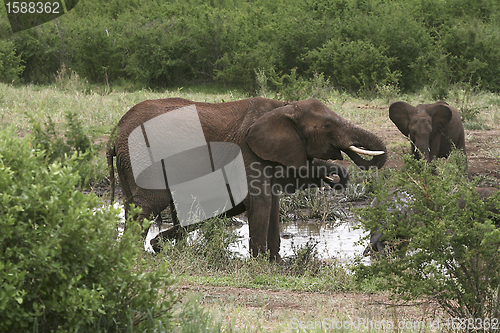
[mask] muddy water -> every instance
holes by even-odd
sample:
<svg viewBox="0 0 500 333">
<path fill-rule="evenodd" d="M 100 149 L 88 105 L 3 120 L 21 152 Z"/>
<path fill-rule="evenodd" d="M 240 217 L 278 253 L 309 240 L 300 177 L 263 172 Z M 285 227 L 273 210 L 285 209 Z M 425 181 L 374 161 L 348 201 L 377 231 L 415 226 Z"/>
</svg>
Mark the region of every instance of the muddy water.
<svg viewBox="0 0 500 333">
<path fill-rule="evenodd" d="M 309 244 L 316 244 L 315 248 L 320 258 L 329 258 L 334 257 L 339 259 L 348 261 L 353 259 L 357 256 L 361 256 L 365 246 L 365 241 L 361 244 L 357 244 L 367 233 L 361 229 L 355 228 L 358 222 L 350 221 L 340 223 L 338 222 L 333 225 L 325 223 L 314 223 L 299 221 L 295 221 L 282 225 L 281 230 L 281 240 L 280 255 L 284 257 L 293 255 L 295 250 L 306 245 L 309 241 Z M 248 247 L 249 234 L 248 231 L 248 224 L 245 222 L 241 227 L 232 227 L 239 236 L 240 234 L 240 240 L 231 248 L 240 255 L 245 256 L 249 256 Z"/>
<path fill-rule="evenodd" d="M 354 228 L 359 224 L 352 218 L 343 222 L 338 221 L 334 224 L 298 221 L 281 224 L 281 240 L 280 253 L 281 257 L 293 256 L 295 249 L 305 246 L 309 241 L 314 245 L 319 257 L 324 259 L 334 257 L 338 259 L 342 262 L 348 262 L 357 257 L 361 257 L 367 241 L 358 242 L 368 233 L 360 228 Z M 247 220 L 235 218 L 238 226 L 227 227 L 234 231 L 239 237 L 238 241 L 231 246 L 231 250 L 241 257 L 248 257 L 249 232 Z M 160 231 L 157 225 L 152 224 L 149 230 L 144 243 L 145 250 L 149 252 L 153 252 L 150 242 Z M 119 228 L 122 232 L 124 224 L 124 212 L 122 207 L 120 215 L 122 222 Z M 194 231 L 188 236 L 196 237 L 198 231 Z M 115 203 L 115 208 L 119 207 L 119 203 Z M 361 260 L 367 262 L 367 257 Z"/>
<path fill-rule="evenodd" d="M 334 257 L 343 261 L 350 261 L 356 257 L 360 257 L 366 245 L 366 241 L 357 244 L 367 233 L 359 228 L 354 228 L 358 223 L 354 220 L 350 220 L 343 222 L 338 222 L 333 225 L 325 223 L 307 222 L 296 221 L 287 223 L 281 226 L 281 246 L 280 255 L 284 257 L 293 255 L 295 249 L 305 246 L 309 241 L 315 244 L 315 248 L 320 258 L 329 258 Z M 249 234 L 248 223 L 242 219 L 236 218 L 236 222 L 240 225 L 229 227 L 239 236 L 239 240 L 230 248 L 241 257 L 249 257 L 248 245 L 249 241 Z M 156 225 L 152 225 L 146 238 L 145 247 L 146 251 L 153 251 L 148 242 L 160 232 Z M 191 233 L 190 237 L 196 237 L 196 231 Z"/>
<path fill-rule="evenodd" d="M 280 255 L 283 257 L 292 256 L 295 249 L 305 246 L 310 241 L 315 245 L 319 257 L 324 259 L 334 257 L 344 262 L 353 260 L 356 257 L 361 257 L 367 241 L 359 242 L 359 240 L 368 234 L 361 228 L 354 228 L 359 224 L 356 220 L 350 217 L 345 221 L 338 221 L 334 224 L 300 221 L 295 221 L 281 224 L 281 240 Z M 243 218 L 235 218 L 236 226 L 227 227 L 234 231 L 240 238 L 231 248 L 234 252 L 243 257 L 248 257 L 249 230 L 247 221 Z M 160 231 L 157 225 L 152 224 L 147 235 L 144 245 L 146 251 L 151 252 L 153 251 L 149 241 L 156 236 Z M 190 234 L 190 237 L 196 237 L 196 230 Z M 120 216 L 123 222 L 124 220 L 123 208 Z M 114 207 L 118 207 L 117 202 Z"/>
</svg>

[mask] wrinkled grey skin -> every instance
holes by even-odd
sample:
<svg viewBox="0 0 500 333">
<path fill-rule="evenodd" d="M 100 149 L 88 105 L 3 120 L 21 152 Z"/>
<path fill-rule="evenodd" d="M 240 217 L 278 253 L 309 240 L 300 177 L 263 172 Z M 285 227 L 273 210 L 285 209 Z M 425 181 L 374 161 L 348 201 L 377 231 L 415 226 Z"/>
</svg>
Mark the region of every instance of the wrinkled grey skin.
<svg viewBox="0 0 500 333">
<path fill-rule="evenodd" d="M 253 256 L 270 251 L 271 259 L 279 260 L 279 196 L 271 191 L 275 175 L 264 175 L 264 171 L 277 166 L 302 167 L 315 158 L 325 160 L 341 160 L 343 151 L 361 168 L 382 167 L 387 159 L 386 147 L 382 140 L 375 135 L 347 121 L 331 110 L 326 105 L 315 99 L 289 103 L 258 97 L 249 99 L 225 103 L 201 103 L 179 98 L 148 100 L 135 105 L 120 120 L 110 141 L 107 154 L 111 182 L 113 187 L 114 182 L 113 157 L 116 156 L 116 165 L 125 200 L 125 210 L 128 215 L 128 205 L 132 202 L 142 208 L 139 221 L 159 214 L 173 202 L 170 190 L 149 190 L 138 187 L 133 177 L 128 146 L 128 137 L 133 130 L 147 121 L 159 115 L 190 105 L 195 105 L 206 141 L 211 142 L 228 142 L 236 144 L 240 147 L 244 162 L 248 183 L 249 193 L 242 203 L 248 215 L 250 239 L 250 251 Z M 349 148 L 351 146 L 363 147 L 368 150 L 386 152 L 367 161 Z"/>
<path fill-rule="evenodd" d="M 431 104 L 420 104 L 415 107 L 407 103 L 399 101 L 392 104 L 389 108 L 389 117 L 405 137 L 410 137 L 412 152 L 415 158 L 419 159 L 422 155 L 429 162 L 435 158 L 448 157 L 451 151 L 453 145 L 460 149 L 466 154 L 464 129 L 460 114 L 453 107 L 442 101 Z"/>
<path fill-rule="evenodd" d="M 400 214 L 400 221 L 405 221 L 408 223 L 412 223 L 411 216 L 414 212 L 409 206 L 413 200 L 406 192 L 401 192 L 395 189 L 394 194 L 390 195 L 390 200 L 396 201 L 399 197 L 401 204 L 397 204 L 395 208 L 387 211 L 393 213 Z M 386 252 L 386 245 L 382 238 L 383 235 L 380 228 L 384 228 L 384 221 L 382 221 L 379 228 L 373 230 L 370 235 L 370 243 L 365 249 L 363 253 L 364 256 L 369 256 L 377 253 L 385 256 Z M 480 199 L 486 201 L 491 196 L 497 193 L 498 189 L 491 187 L 475 187 L 475 190 L 478 194 Z M 459 208 L 464 209 L 467 203 L 463 198 L 457 202 Z M 489 211 L 495 214 L 499 214 L 499 210 L 494 206 L 492 205 L 488 207 Z M 378 203 L 375 197 L 371 203 L 371 207 L 375 207 Z M 500 221 L 497 219 L 493 219 L 493 221 L 497 227 L 500 227 Z"/>
</svg>

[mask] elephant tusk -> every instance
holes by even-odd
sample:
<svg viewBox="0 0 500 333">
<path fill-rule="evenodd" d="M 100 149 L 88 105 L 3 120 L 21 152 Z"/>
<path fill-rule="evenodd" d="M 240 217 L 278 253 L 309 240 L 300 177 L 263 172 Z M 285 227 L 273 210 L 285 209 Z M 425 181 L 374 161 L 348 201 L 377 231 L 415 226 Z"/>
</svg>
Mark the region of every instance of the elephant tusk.
<svg viewBox="0 0 500 333">
<path fill-rule="evenodd" d="M 335 175 L 337 179 L 333 178 L 334 177 L 327 176 L 324 178 L 334 183 L 338 183 L 340 181 L 340 177 L 341 176 Z"/>
<path fill-rule="evenodd" d="M 385 151 L 372 151 L 363 149 L 353 146 L 349 146 L 349 149 L 359 154 L 374 156 L 376 156 L 381 155 L 385 153 Z"/>
</svg>

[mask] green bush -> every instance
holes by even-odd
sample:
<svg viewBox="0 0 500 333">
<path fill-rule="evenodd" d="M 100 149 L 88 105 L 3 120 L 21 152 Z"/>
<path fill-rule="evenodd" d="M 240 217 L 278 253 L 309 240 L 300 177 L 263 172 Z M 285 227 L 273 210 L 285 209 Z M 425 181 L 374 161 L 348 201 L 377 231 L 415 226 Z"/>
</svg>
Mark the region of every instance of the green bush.
<svg viewBox="0 0 500 333">
<path fill-rule="evenodd" d="M 500 91 L 500 48 L 495 46 L 500 44 L 500 36 L 496 27 L 487 24 L 477 19 L 463 20 L 463 22 L 459 21 L 454 25 L 453 29 L 446 30 L 442 38 L 442 46 L 449 55 L 448 62 L 453 74 L 452 78 L 454 82 L 460 82 L 469 83 L 493 91 Z"/>
<path fill-rule="evenodd" d="M 494 221 L 499 221 L 500 217 L 489 208 L 493 205 L 500 209 L 500 192 L 493 196 L 486 202 L 479 198 L 477 193 L 474 189 L 475 183 L 467 181 L 464 170 L 465 160 L 461 153 L 454 151 L 448 160 L 437 160 L 429 165 L 424 161 L 417 161 L 408 155 L 404 156 L 404 167 L 394 171 L 391 178 L 376 186 L 375 193 L 378 203 L 375 207 L 367 207 L 360 212 L 367 231 L 379 227 L 390 250 L 387 256 L 374 261 L 369 266 L 361 265 L 357 267 L 357 275 L 360 281 L 375 281 L 379 288 L 391 290 L 393 294 L 406 299 L 413 299 L 425 296 L 435 299 L 451 316 L 459 318 L 497 318 L 500 314 L 500 232 Z M 409 202 L 402 197 L 391 198 L 389 184 L 405 192 L 413 199 Z M 404 219 L 393 211 L 405 206 L 411 215 Z M 465 199 L 466 205 L 462 209 L 458 203 Z"/>
<path fill-rule="evenodd" d="M 329 80 L 322 74 L 315 73 L 312 79 L 305 78 L 297 73 L 297 69 L 293 68 L 289 74 L 276 73 L 275 69 L 273 68 L 267 72 L 267 75 L 264 70 L 256 71 L 257 91 L 262 96 L 270 95 L 269 90 L 275 91 L 276 92 L 267 98 L 273 98 L 288 101 L 304 100 L 310 98 L 315 98 L 326 101 L 332 89 Z"/>
<path fill-rule="evenodd" d="M 351 92 L 366 91 L 374 91 L 377 84 L 397 84 L 400 76 L 400 72 L 391 70 L 391 65 L 395 58 L 391 58 L 385 55 L 385 50 L 377 47 L 369 41 L 358 40 L 352 41 L 342 41 L 334 38 L 319 49 L 311 52 L 307 57 L 315 64 L 314 69 L 319 72 L 323 73 L 332 78 L 333 85 L 338 88 L 344 88 Z"/>
<path fill-rule="evenodd" d="M 43 84 L 52 82 L 57 72 L 62 66 L 66 58 L 67 50 L 63 46 L 68 44 L 62 43 L 57 37 L 57 33 L 54 28 L 53 24 L 48 23 L 33 29 L 24 30 L 15 34 L 16 38 L 11 38 L 17 53 L 21 55 L 21 58 L 25 67 L 21 77 L 24 83 L 41 83 Z"/>
<path fill-rule="evenodd" d="M 396 85 L 404 92 L 414 92 L 425 87 L 436 89 L 435 98 L 444 97 L 451 84 L 467 82 L 495 92 L 500 90 L 499 72 L 500 46 L 499 37 L 500 4 L 494 1 L 454 0 L 419 0 L 397 1 L 375 0 L 282 0 L 278 2 L 259 0 L 248 2 L 228 0 L 221 1 L 175 0 L 164 2 L 134 0 L 102 2 L 95 0 L 86 0 L 58 19 L 37 27 L 16 33 L 11 39 L 6 18 L 0 16 L 0 35 L 8 36 L 25 69 L 20 75 L 23 82 L 48 83 L 65 66 L 90 82 L 109 85 L 130 79 L 138 86 L 171 87 L 204 81 L 240 86 L 253 94 L 256 90 L 256 71 L 273 69 L 278 73 L 289 73 L 293 70 L 307 81 L 313 78 L 314 73 L 321 73 L 339 90 L 373 93 L 376 86 Z"/>
<path fill-rule="evenodd" d="M 14 47 L 11 42 L 4 41 L 0 40 L 0 82 L 10 83 L 16 80 L 23 71 L 24 67 L 22 64 L 21 56 L 16 54 Z"/>
<path fill-rule="evenodd" d="M 115 21 L 108 21 L 96 20 L 92 18 L 82 19 L 81 17 L 79 25 L 71 25 L 69 21 L 65 26 L 59 26 L 60 31 L 64 29 L 66 33 L 74 36 L 70 43 L 64 51 L 71 54 L 71 59 L 60 63 L 60 68 L 70 63 L 71 68 L 81 76 L 93 82 L 109 85 L 109 82 L 114 80 L 120 76 L 123 69 L 124 60 L 117 39 L 117 30 Z"/>
<path fill-rule="evenodd" d="M 29 135 L 21 140 L 12 129 L 0 132 L 0 284 L 0 331 L 5 332 L 66 332 L 120 332 L 154 326 L 155 319 L 162 314 L 166 319 L 173 301 L 171 292 L 165 291 L 171 282 L 163 266 L 149 271 L 144 260 L 141 241 L 136 230 L 135 235 L 131 227 L 121 237 L 117 230 L 118 222 L 117 209 L 103 208 L 103 202 L 94 195 L 84 194 L 75 190 L 80 177 L 72 167 L 77 161 L 76 155 L 60 163 L 45 164 L 44 153 L 31 147 Z"/>
<path fill-rule="evenodd" d="M 227 226 L 230 221 L 231 220 L 223 217 L 214 217 L 204 222 L 200 229 L 197 237 L 193 241 L 192 248 L 195 255 L 205 259 L 211 268 L 218 268 L 226 266 L 230 261 L 236 257 L 236 254 L 230 250 L 230 246 L 237 241 L 237 236 L 233 231 L 227 230 Z"/>
<path fill-rule="evenodd" d="M 92 143 L 92 139 L 86 134 L 84 129 L 75 112 L 68 111 L 65 115 L 66 119 L 65 130 L 62 134 L 49 115 L 43 124 L 39 118 L 32 115 L 28 115 L 29 122 L 33 133 L 32 140 L 33 147 L 40 150 L 39 154 L 44 156 L 45 163 L 50 164 L 57 161 L 62 163 L 76 153 L 79 158 L 75 161 L 73 168 L 80 173 L 80 179 L 79 186 L 87 186 L 91 180 L 95 178 L 95 171 L 92 167 L 92 161 L 98 154 L 98 147 Z"/>
</svg>

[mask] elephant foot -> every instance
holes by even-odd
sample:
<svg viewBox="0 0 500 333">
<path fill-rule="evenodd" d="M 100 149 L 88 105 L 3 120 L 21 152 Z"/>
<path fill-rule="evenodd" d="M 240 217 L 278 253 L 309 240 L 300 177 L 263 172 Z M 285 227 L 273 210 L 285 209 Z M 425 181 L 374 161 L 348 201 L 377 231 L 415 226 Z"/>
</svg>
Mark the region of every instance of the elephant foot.
<svg viewBox="0 0 500 333">
<path fill-rule="evenodd" d="M 275 254 L 277 255 L 271 255 L 269 259 L 270 262 L 273 262 L 277 264 L 282 265 L 285 263 L 279 254 Z"/>
<path fill-rule="evenodd" d="M 152 247 L 155 254 L 156 254 L 160 253 L 163 248 L 162 244 L 161 244 L 162 242 L 160 241 L 161 237 L 158 237 L 158 236 L 152 239 L 151 238 L 150 244 Z"/>
<path fill-rule="evenodd" d="M 194 224 L 187 227 L 183 227 L 179 224 L 175 225 L 172 227 L 159 233 L 156 237 L 151 240 L 150 243 L 155 253 L 161 252 L 162 248 L 162 243 L 168 240 L 174 240 L 178 241 L 186 237 L 187 233 L 192 231 L 198 229 L 201 224 Z"/>
</svg>

